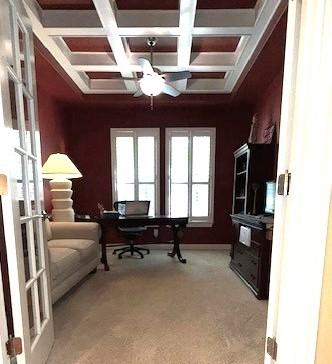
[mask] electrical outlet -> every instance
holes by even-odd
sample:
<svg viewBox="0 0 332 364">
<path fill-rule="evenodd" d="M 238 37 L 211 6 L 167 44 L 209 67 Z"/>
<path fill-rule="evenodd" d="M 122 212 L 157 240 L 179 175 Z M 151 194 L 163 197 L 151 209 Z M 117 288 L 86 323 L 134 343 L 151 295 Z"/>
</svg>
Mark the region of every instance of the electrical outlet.
<svg viewBox="0 0 332 364">
<path fill-rule="evenodd" d="M 154 238 L 158 238 L 159 234 L 159 231 L 156 227 L 153 231 L 153 234 Z"/>
</svg>

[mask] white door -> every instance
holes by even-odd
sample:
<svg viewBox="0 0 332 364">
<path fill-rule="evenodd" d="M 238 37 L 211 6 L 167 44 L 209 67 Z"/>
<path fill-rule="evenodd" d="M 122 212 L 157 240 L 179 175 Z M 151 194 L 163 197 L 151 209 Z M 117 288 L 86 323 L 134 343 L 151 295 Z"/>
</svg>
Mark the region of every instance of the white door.
<svg viewBox="0 0 332 364">
<path fill-rule="evenodd" d="M 266 354 L 264 364 L 315 364 L 315 358 L 325 252 L 328 227 L 329 205 L 332 188 L 332 73 L 330 68 L 332 60 L 332 5 L 331 0 L 291 0 L 289 4 L 281 126 L 278 174 L 284 173 L 288 169 L 291 173 L 289 196 L 277 196 L 273 245 L 267 337 L 276 338 L 277 346 L 276 361 Z"/>
<path fill-rule="evenodd" d="M 47 250 L 45 246 L 42 221 L 42 184 L 41 173 L 40 144 L 37 117 L 37 109 L 34 66 L 33 39 L 32 29 L 21 0 L 0 0 L 0 12 L 1 16 L 0 27 L 0 80 L 1 84 L 0 123 L 1 173 L 8 175 L 8 194 L 2 198 L 4 225 L 7 249 L 14 322 L 15 336 L 22 337 L 24 354 L 17 357 L 18 363 L 38 364 L 45 363 L 54 338 L 49 285 Z"/>
</svg>

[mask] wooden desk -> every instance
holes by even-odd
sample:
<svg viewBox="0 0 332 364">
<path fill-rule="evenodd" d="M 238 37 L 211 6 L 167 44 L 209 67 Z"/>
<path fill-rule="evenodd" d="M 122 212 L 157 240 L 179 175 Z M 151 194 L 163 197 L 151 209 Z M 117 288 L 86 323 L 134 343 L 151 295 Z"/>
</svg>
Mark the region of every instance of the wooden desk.
<svg viewBox="0 0 332 364">
<path fill-rule="evenodd" d="M 183 237 L 183 230 L 188 223 L 188 217 L 173 217 L 162 215 L 158 216 L 133 216 L 127 217 L 121 216 L 117 219 L 112 219 L 99 217 L 94 220 L 100 224 L 102 231 L 101 241 L 102 249 L 102 256 L 101 261 L 104 265 L 105 272 L 109 270 L 109 267 L 107 259 L 107 246 L 117 246 L 107 242 L 107 231 L 110 229 L 114 229 L 120 227 L 149 226 L 171 226 L 173 233 L 173 240 L 165 243 L 173 243 L 173 247 L 172 251 L 168 253 L 168 256 L 173 257 L 177 256 L 178 260 L 182 263 L 186 263 L 186 259 L 183 258 L 181 254 L 180 247 L 181 241 Z M 144 245 L 149 244 L 157 244 L 153 242 L 145 242 Z M 164 242 L 156 242 L 160 244 Z"/>
</svg>

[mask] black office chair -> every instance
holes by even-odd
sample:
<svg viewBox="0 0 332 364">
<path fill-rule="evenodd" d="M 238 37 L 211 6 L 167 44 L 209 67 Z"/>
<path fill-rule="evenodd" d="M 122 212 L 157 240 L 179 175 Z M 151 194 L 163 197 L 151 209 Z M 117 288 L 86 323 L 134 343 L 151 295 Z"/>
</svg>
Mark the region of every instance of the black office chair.
<svg viewBox="0 0 332 364">
<path fill-rule="evenodd" d="M 118 229 L 122 234 L 125 239 L 130 243 L 123 248 L 114 249 L 113 255 L 119 253 L 117 258 L 122 259 L 123 254 L 129 252 L 132 257 L 136 252 L 143 260 L 144 256 L 142 251 L 149 255 L 150 250 L 148 249 L 135 246 L 135 242 L 140 238 L 147 229 L 146 227 L 142 226 L 137 226 L 133 227 L 118 227 Z M 114 209 L 119 212 L 121 216 L 131 216 L 148 215 L 150 203 L 150 201 L 116 201 L 114 204 Z"/>
</svg>

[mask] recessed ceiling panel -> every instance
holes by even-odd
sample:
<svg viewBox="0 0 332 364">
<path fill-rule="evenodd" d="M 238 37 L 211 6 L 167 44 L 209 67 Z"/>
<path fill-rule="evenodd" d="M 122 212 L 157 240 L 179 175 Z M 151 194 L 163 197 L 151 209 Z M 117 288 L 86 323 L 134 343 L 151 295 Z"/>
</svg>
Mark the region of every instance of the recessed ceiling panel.
<svg viewBox="0 0 332 364">
<path fill-rule="evenodd" d="M 197 0 L 197 8 L 200 9 L 247 9 L 254 8 L 257 2 L 257 0 Z"/>
<path fill-rule="evenodd" d="M 158 37 L 157 40 L 156 44 L 153 48 L 154 53 L 155 52 L 176 52 L 177 50 L 177 38 L 175 37 Z M 149 52 L 150 48 L 147 44 L 147 38 L 143 37 L 131 37 L 126 39 L 130 48 L 131 52 Z"/>
<path fill-rule="evenodd" d="M 91 79 L 122 79 L 121 73 L 117 72 L 86 72 L 87 76 Z"/>
<path fill-rule="evenodd" d="M 224 72 L 192 72 L 192 79 L 221 79 L 225 78 L 226 73 Z"/>
<path fill-rule="evenodd" d="M 235 52 L 238 44 L 240 40 L 240 37 L 193 37 L 192 44 L 192 52 Z"/>
<path fill-rule="evenodd" d="M 65 37 L 64 40 L 67 45 L 72 52 L 112 52 L 111 48 L 108 41 L 106 37 Z"/>
<path fill-rule="evenodd" d="M 119 10 L 171 10 L 178 9 L 179 7 L 179 1 L 177 0 L 123 0 L 116 0 L 116 3 Z"/>
<path fill-rule="evenodd" d="M 94 5 L 92 0 L 37 0 L 40 6 L 44 9 L 63 9 L 80 10 L 84 10 L 95 9 Z"/>
</svg>

